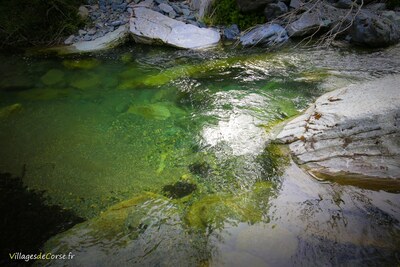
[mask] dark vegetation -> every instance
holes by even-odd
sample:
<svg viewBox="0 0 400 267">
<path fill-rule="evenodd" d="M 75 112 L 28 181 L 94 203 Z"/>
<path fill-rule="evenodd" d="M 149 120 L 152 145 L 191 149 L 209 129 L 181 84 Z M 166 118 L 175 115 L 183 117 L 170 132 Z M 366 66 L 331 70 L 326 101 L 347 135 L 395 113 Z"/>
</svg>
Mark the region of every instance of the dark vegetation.
<svg viewBox="0 0 400 267">
<path fill-rule="evenodd" d="M 390 9 L 393 9 L 397 7 L 400 7 L 400 0 L 387 0 L 386 5 L 387 3 L 387 7 Z"/>
<path fill-rule="evenodd" d="M 78 8 L 83 0 L 0 0 L 0 47 L 39 45 L 48 45 L 55 44 L 61 41 L 64 37 L 77 31 L 83 22 L 79 17 L 77 13 Z"/>
<path fill-rule="evenodd" d="M 22 260 L 11 260 L 8 253 L 20 252 L 26 254 L 32 254 L 39 253 L 41 246 L 51 237 L 60 232 L 67 230 L 77 223 L 84 221 L 68 210 L 65 210 L 58 206 L 48 206 L 44 204 L 45 200 L 42 193 L 33 192 L 24 187 L 21 178 L 15 177 L 8 173 L 0 173 L 0 211 L 2 215 L 0 221 L 0 252 L 0 266 L 28 266 L 34 263 L 32 261 L 26 262 Z"/>
<path fill-rule="evenodd" d="M 226 25 L 237 24 L 241 30 L 246 29 L 257 24 L 261 24 L 266 22 L 266 18 L 263 14 L 253 13 L 244 13 L 240 12 L 238 8 L 235 0 L 217 0 L 219 1 L 214 1 L 211 7 L 210 11 L 210 15 L 204 18 L 205 23 L 212 25 Z"/>
</svg>

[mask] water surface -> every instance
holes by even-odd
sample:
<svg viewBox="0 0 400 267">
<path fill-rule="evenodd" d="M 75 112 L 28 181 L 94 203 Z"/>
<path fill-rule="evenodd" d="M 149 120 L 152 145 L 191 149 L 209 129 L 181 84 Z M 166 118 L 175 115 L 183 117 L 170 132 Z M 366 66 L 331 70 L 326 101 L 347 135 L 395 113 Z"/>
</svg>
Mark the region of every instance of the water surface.
<svg viewBox="0 0 400 267">
<path fill-rule="evenodd" d="M 100 53 L 71 57 L 0 55 L 0 170 L 22 175 L 24 184 L 31 189 L 45 192 L 48 204 L 57 204 L 88 220 L 47 243 L 46 249 L 75 251 L 80 262 L 97 266 L 115 265 L 122 266 L 206 266 L 371 265 L 395 265 L 400 263 L 400 197 L 399 193 L 364 189 L 353 186 L 316 181 L 299 169 L 274 146 L 269 145 L 270 130 L 274 125 L 299 113 L 323 93 L 350 84 L 400 72 L 400 47 L 374 51 L 361 51 L 335 48 L 325 49 L 284 49 L 278 52 L 258 50 L 219 49 L 207 51 L 186 51 L 157 47 L 133 46 Z M 183 194 L 171 192 L 178 186 Z"/>
</svg>

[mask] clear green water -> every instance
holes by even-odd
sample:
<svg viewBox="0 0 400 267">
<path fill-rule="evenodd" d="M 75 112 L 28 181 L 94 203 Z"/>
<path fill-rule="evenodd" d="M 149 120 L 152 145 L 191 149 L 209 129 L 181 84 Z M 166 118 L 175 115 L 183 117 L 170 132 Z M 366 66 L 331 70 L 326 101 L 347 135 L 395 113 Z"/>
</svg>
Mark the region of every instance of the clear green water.
<svg viewBox="0 0 400 267">
<path fill-rule="evenodd" d="M 277 157 L 275 147 L 268 146 L 269 130 L 278 122 L 297 114 L 324 92 L 352 83 L 399 72 L 400 60 L 399 47 L 378 51 L 349 51 L 337 49 L 290 49 L 273 53 L 260 50 L 235 50 L 185 51 L 156 47 L 133 46 L 91 55 L 61 58 L 40 56 L 1 55 L 0 72 L 0 170 L 23 176 L 24 182 L 29 188 L 45 192 L 49 202 L 71 210 L 88 221 L 52 239 L 44 246 L 47 250 L 76 252 L 79 262 L 95 266 L 251 266 L 400 264 L 400 194 L 368 190 L 351 186 L 317 182 L 306 175 L 287 159 Z M 196 185 L 196 190 L 190 195 L 177 199 L 168 198 L 163 187 L 179 181 Z"/>
</svg>

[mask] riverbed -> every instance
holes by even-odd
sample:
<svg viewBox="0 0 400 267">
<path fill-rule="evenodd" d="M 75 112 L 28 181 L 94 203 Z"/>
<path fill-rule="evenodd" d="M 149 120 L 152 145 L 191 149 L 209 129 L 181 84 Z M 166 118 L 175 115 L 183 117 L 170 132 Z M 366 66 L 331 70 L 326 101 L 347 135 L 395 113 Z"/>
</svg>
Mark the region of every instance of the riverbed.
<svg viewBox="0 0 400 267">
<path fill-rule="evenodd" d="M 400 72 L 400 46 L 377 50 L 361 50 L 345 48 L 300 48 L 288 47 L 275 51 L 224 47 L 201 51 L 193 51 L 153 46 L 128 45 L 114 50 L 77 56 L 61 56 L 9 53 L 0 55 L 0 171 L 23 177 L 23 184 L 31 190 L 44 192 L 47 205 L 57 204 L 87 221 L 55 237 L 45 245 L 45 249 L 66 253 L 74 250 L 78 262 L 87 266 L 261 266 L 399 265 L 400 260 L 400 191 L 315 180 L 299 168 L 275 146 L 270 144 L 272 128 L 277 124 L 301 113 L 320 95 L 334 89 Z M 42 265 L 57 266 L 60 262 L 38 262 Z M 129 207 L 128 213 L 115 213 L 122 207 Z"/>
</svg>

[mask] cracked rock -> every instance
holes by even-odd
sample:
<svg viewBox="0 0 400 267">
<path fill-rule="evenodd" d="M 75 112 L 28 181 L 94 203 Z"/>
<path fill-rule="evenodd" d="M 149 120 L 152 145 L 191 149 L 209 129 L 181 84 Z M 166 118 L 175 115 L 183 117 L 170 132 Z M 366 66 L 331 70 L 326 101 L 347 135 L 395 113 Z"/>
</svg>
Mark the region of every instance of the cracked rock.
<svg viewBox="0 0 400 267">
<path fill-rule="evenodd" d="M 315 103 L 300 116 L 289 122 L 278 135 L 276 141 L 288 144 L 291 151 L 298 164 L 303 165 L 311 173 L 317 176 L 346 176 L 362 178 L 385 178 L 400 179 L 400 89 L 398 85 L 400 81 L 400 75 L 394 75 L 366 83 L 353 85 L 330 92 L 317 99 Z"/>
</svg>

